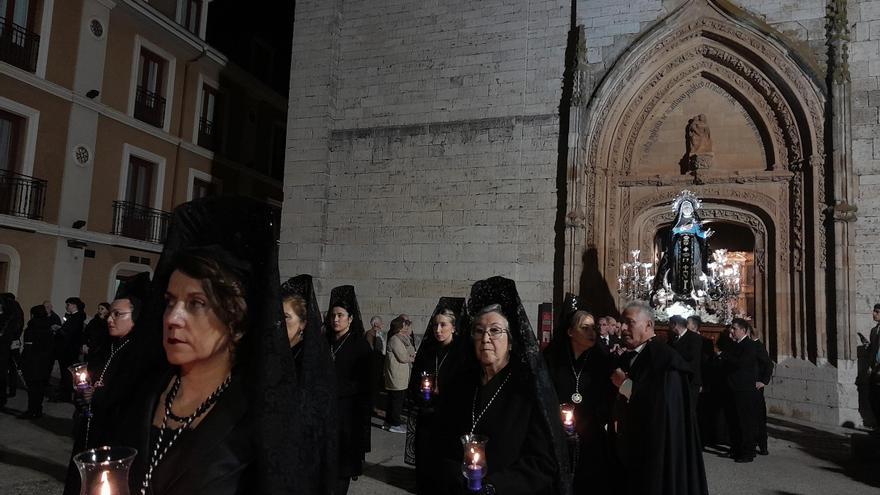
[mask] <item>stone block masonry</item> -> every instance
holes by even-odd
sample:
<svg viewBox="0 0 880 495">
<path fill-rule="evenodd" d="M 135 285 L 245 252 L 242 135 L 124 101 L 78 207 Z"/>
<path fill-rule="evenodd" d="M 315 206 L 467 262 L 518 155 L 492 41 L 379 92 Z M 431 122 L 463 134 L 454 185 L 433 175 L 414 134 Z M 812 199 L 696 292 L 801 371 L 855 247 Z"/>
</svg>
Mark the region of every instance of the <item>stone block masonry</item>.
<svg viewBox="0 0 880 495">
<path fill-rule="evenodd" d="M 356 285 L 365 319 L 375 313 L 387 317 L 403 312 L 413 316 L 419 331 L 440 296 L 466 296 L 473 281 L 498 274 L 515 279 L 530 316 L 536 319 L 538 303 L 552 300 L 553 254 L 560 99 L 566 38 L 570 22 L 569 2 L 508 0 L 431 2 L 409 1 L 297 2 L 281 255 L 282 276 L 305 272 L 315 274 L 322 305 L 332 286 L 347 283 Z"/>
</svg>

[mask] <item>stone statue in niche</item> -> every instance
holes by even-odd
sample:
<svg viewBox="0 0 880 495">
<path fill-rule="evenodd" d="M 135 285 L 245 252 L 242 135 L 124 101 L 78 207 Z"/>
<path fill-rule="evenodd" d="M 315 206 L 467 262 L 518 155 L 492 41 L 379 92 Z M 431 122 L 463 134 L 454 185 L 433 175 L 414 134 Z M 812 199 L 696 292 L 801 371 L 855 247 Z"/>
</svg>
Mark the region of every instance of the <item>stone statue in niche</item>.
<svg viewBox="0 0 880 495">
<path fill-rule="evenodd" d="M 693 175 L 695 184 L 702 184 L 703 182 L 700 176 L 701 171 L 710 168 L 714 157 L 711 134 L 707 117 L 703 114 L 700 114 L 695 117 L 690 119 L 686 127 L 686 152 L 680 163 L 682 170 L 682 174 L 689 173 Z"/>
</svg>

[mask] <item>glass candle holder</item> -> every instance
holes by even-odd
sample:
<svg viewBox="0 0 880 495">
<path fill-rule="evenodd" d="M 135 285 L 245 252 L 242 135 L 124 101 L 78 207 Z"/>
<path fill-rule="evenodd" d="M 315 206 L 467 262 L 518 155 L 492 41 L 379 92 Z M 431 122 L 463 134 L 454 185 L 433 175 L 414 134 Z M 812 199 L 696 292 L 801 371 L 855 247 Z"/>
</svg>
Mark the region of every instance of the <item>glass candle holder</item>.
<svg viewBox="0 0 880 495">
<path fill-rule="evenodd" d="M 80 495 L 129 495 L 129 471 L 132 463 L 137 453 L 136 449 L 125 447 L 114 447 L 104 446 L 80 452 L 72 458 L 80 474 L 81 480 Z"/>
<path fill-rule="evenodd" d="M 423 395 L 423 399 L 427 402 L 431 399 L 433 388 L 434 374 L 426 372 L 422 372 L 421 376 L 420 389 Z"/>
<path fill-rule="evenodd" d="M 567 403 L 560 406 L 560 412 L 563 426 L 567 434 L 573 434 L 575 430 L 575 406 Z"/>
<path fill-rule="evenodd" d="M 466 479 L 468 490 L 472 492 L 479 492 L 482 488 L 482 481 L 487 473 L 485 446 L 488 441 L 487 437 L 483 435 L 473 434 L 465 434 L 461 438 L 464 451 L 462 467 L 462 472 Z"/>
<path fill-rule="evenodd" d="M 87 362 L 80 363 L 74 364 L 68 367 L 68 371 L 72 374 L 73 380 L 73 386 L 75 390 L 81 390 L 90 386 L 90 379 Z"/>
</svg>

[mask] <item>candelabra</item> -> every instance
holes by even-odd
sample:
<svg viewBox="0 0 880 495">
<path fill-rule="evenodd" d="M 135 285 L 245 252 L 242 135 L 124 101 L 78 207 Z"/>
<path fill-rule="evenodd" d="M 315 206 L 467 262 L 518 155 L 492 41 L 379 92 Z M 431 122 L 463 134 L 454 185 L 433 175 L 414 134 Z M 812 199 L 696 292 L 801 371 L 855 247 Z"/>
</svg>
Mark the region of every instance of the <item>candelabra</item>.
<svg viewBox="0 0 880 495">
<path fill-rule="evenodd" d="M 707 265 L 710 271 L 708 280 L 709 294 L 712 300 L 715 301 L 719 320 L 728 325 L 735 315 L 734 307 L 741 291 L 741 263 L 728 259 L 727 250 L 719 249 L 712 253 L 713 261 Z"/>
<path fill-rule="evenodd" d="M 642 300 L 648 300 L 654 276 L 652 274 L 653 263 L 643 263 L 639 261 L 640 250 L 632 250 L 630 253 L 632 257 L 632 261 L 621 265 L 621 271 L 618 277 L 618 292 L 625 301 Z"/>
</svg>

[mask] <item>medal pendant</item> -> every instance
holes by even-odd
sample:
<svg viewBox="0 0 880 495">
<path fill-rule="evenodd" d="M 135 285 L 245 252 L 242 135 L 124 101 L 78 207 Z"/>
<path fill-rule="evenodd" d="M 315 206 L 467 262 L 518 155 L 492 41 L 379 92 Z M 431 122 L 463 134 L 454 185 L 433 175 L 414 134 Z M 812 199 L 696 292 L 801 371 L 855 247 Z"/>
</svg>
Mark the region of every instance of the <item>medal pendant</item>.
<svg viewBox="0 0 880 495">
<path fill-rule="evenodd" d="M 575 392 L 571 397 L 572 402 L 576 404 L 580 404 L 581 403 L 583 398 L 581 394 L 577 392 Z"/>
</svg>

